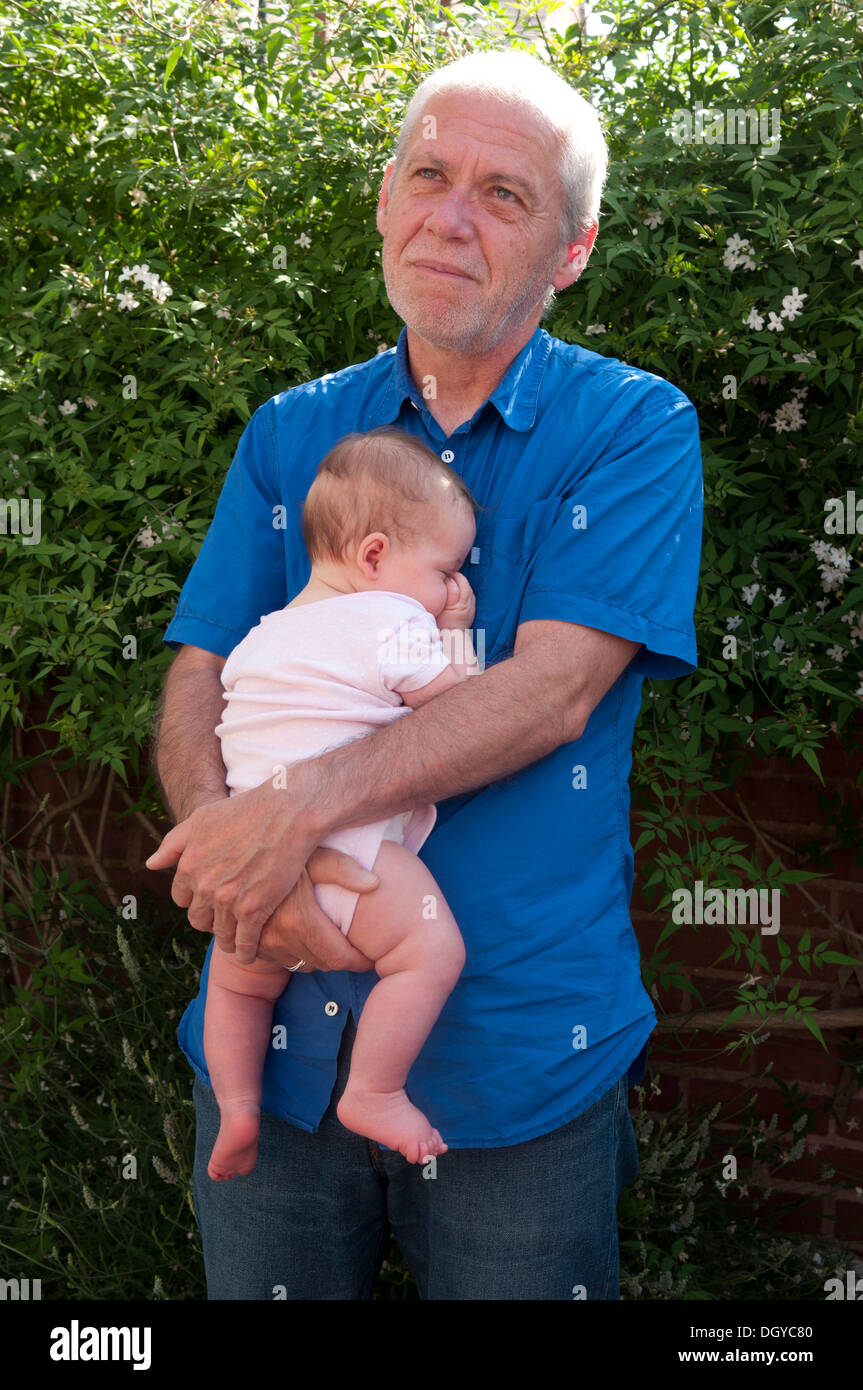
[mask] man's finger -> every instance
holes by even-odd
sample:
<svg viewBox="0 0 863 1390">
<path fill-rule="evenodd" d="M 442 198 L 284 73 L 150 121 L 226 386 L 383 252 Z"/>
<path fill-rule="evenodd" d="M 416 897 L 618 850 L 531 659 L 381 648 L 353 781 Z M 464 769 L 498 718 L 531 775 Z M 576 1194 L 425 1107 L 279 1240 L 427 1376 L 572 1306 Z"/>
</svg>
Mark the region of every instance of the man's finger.
<svg viewBox="0 0 863 1390">
<path fill-rule="evenodd" d="M 187 918 L 191 926 L 197 931 L 208 933 L 213 932 L 214 926 L 214 915 L 212 909 L 195 908 L 193 904 L 187 913 Z"/>
<path fill-rule="evenodd" d="M 287 969 L 296 964 L 298 959 L 302 959 L 305 963 L 296 973 L 311 973 L 312 971 L 325 969 L 324 962 L 318 959 L 311 951 L 304 948 L 301 956 L 297 957 L 295 953 L 298 948 L 294 946 L 289 951 L 279 943 L 279 930 L 268 922 L 262 933 L 258 948 L 258 957 Z"/>
<path fill-rule="evenodd" d="M 234 937 L 235 959 L 238 964 L 249 965 L 255 961 L 263 924 L 255 917 L 237 919 Z"/>
<path fill-rule="evenodd" d="M 212 928 L 218 948 L 233 954 L 235 940 L 236 926 L 236 919 L 226 909 L 216 908 L 212 916 Z"/>
<path fill-rule="evenodd" d="M 179 869 L 174 877 L 171 887 L 171 897 L 178 906 L 185 909 L 192 905 L 194 898 L 194 893 L 187 876 Z"/>
<path fill-rule="evenodd" d="M 171 830 L 165 837 L 155 852 L 145 861 L 145 865 L 148 869 L 155 870 L 166 868 L 176 863 L 183 853 L 187 840 L 187 833 L 184 827 L 185 821 Z"/>
<path fill-rule="evenodd" d="M 367 870 L 354 858 L 345 852 L 328 846 L 323 846 L 316 849 L 307 862 L 306 868 L 309 876 L 313 883 L 334 883 L 351 891 L 367 892 L 377 887 L 380 881 L 378 876 L 371 871 Z"/>
</svg>

